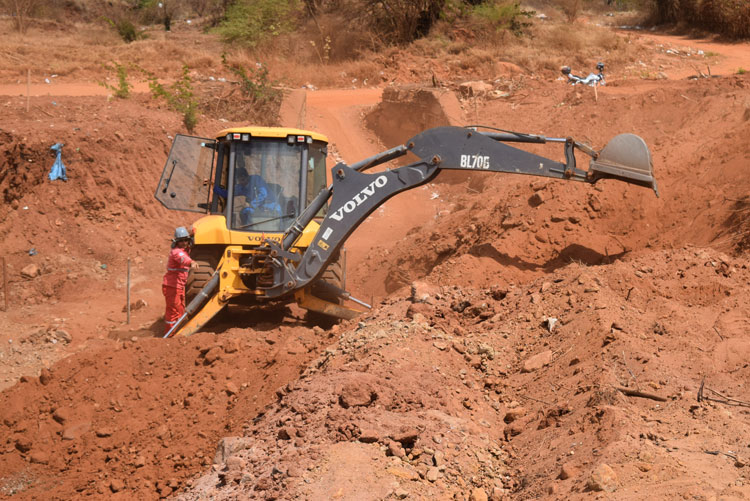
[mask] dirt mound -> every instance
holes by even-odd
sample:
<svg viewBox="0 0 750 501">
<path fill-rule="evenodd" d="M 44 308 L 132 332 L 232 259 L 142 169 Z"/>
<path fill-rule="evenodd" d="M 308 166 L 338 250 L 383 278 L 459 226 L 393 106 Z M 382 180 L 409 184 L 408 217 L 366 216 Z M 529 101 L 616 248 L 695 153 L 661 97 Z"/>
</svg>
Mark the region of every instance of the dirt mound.
<svg viewBox="0 0 750 501">
<path fill-rule="evenodd" d="M 299 380 L 277 391 L 277 400 L 236 439 L 244 445 L 196 483 L 182 499 L 257 497 L 265 499 L 378 499 L 390 496 L 465 499 L 478 489 L 495 499 L 584 496 L 587 492 L 607 490 L 626 500 L 647 492 L 660 498 L 694 492 L 692 479 L 709 459 L 726 465 L 706 487 L 712 491 L 733 477 L 735 466 L 724 457 L 708 458 L 702 448 L 734 451 L 738 458 L 748 456 L 747 433 L 722 438 L 723 430 L 733 419 L 725 404 L 696 399 L 703 380 L 713 389 L 737 397 L 735 382 L 750 376 L 737 349 L 747 350 L 743 337 L 750 300 L 742 291 L 750 273 L 746 262 L 708 251 L 687 249 L 659 253 L 659 259 L 642 255 L 607 266 L 568 265 L 522 287 L 474 289 L 415 283 L 409 297 L 394 297 L 354 329 L 343 332 L 340 340 L 309 366 Z M 709 312 L 731 306 L 734 319 L 717 326 Z M 733 494 L 747 494 L 745 486 L 732 489 Z M 690 270 L 675 280 L 675 272 Z"/>
<path fill-rule="evenodd" d="M 228 433 L 239 433 L 247 420 L 256 415 L 277 388 L 296 378 L 300 368 L 317 355 L 317 350 L 326 338 L 318 329 L 283 327 L 249 335 L 246 331 L 227 331 L 220 336 L 201 334 L 188 339 L 172 340 L 137 338 L 123 342 L 104 340 L 89 342 L 85 349 L 42 373 L 40 377 L 23 377 L 21 382 L 0 396 L 0 426 L 4 438 L 0 466 L 0 493 L 7 495 L 14 489 L 29 497 L 68 498 L 74 494 L 149 499 L 165 496 L 184 485 L 184 481 L 214 461 L 212 451 L 220 437 Z"/>
<path fill-rule="evenodd" d="M 591 265 L 609 262 L 637 249 L 710 244 L 729 251 L 744 232 L 737 225 L 736 201 L 746 196 L 745 166 L 750 154 L 750 146 L 742 139 L 750 133 L 742 92 L 749 84 L 746 76 L 718 80 L 673 83 L 670 91 L 630 83 L 599 91 L 598 101 L 590 90 L 571 90 L 563 85 L 553 90 L 536 85 L 506 100 L 486 101 L 484 125 L 554 136 L 568 135 L 601 149 L 616 131 L 632 130 L 644 137 L 652 150 L 661 199 L 645 190 L 606 180 L 592 188 L 573 183 L 476 172 L 462 174 L 456 186 L 435 184 L 433 197 L 437 198 L 436 217 L 411 230 L 408 239 L 392 249 L 379 249 L 364 265 L 372 275 L 383 277 L 384 293 L 390 293 L 430 273 L 449 283 L 487 287 L 502 273 L 501 282 L 523 281 L 549 272 L 574 260 Z M 562 148 L 553 144 L 532 151 L 562 161 Z M 687 108 L 688 117 L 668 112 L 676 107 Z M 545 102 L 527 102 L 534 94 L 545 95 Z M 589 158 L 579 155 L 578 164 L 586 168 Z M 703 112 L 698 110 L 707 100 L 713 104 Z M 695 222 L 688 229 L 683 225 L 686 218 Z M 591 130 L 591 122 L 605 125 Z M 720 130 L 710 126 L 721 122 Z M 689 182 L 699 177 L 700 183 Z"/>
<path fill-rule="evenodd" d="M 0 134 L 1 147 L 0 152 L 0 191 L 2 191 L 5 207 L 14 209 L 18 209 L 18 201 L 26 191 L 43 182 L 44 174 L 47 169 L 43 161 L 44 156 L 40 148 L 29 147 L 9 133 L 4 132 Z M 5 214 L 0 214 L 1 218 Z"/>
</svg>

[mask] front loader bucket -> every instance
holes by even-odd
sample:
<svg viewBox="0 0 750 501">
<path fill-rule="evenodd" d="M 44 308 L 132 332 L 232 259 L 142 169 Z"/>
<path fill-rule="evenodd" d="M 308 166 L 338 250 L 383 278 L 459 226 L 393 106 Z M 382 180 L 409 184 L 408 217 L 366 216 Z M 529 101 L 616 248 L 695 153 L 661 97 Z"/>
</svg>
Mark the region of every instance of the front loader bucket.
<svg viewBox="0 0 750 501">
<path fill-rule="evenodd" d="M 634 134 L 627 133 L 616 136 L 605 146 L 596 159 L 590 162 L 589 175 L 595 181 L 599 179 L 610 178 L 618 179 L 626 182 L 652 188 L 658 197 L 658 190 L 653 174 L 653 166 L 651 156 L 647 146 L 642 138 Z"/>
</svg>

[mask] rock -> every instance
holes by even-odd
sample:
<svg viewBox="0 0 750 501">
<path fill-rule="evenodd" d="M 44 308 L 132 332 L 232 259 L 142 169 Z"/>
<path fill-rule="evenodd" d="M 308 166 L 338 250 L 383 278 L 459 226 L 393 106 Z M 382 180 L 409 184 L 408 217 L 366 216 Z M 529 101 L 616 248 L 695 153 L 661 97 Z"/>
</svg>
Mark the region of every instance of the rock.
<svg viewBox="0 0 750 501">
<path fill-rule="evenodd" d="M 454 340 L 452 344 L 453 349 L 460 354 L 465 354 L 466 352 L 466 347 L 462 342 Z"/>
<path fill-rule="evenodd" d="M 366 428 L 361 430 L 360 436 L 358 438 L 359 441 L 363 443 L 374 443 L 380 441 L 380 435 L 377 430 L 370 428 Z"/>
<path fill-rule="evenodd" d="M 408 497 L 409 493 L 405 490 L 401 488 L 399 488 L 394 492 L 394 496 L 398 499 L 404 499 Z"/>
<path fill-rule="evenodd" d="M 595 212 L 600 212 L 602 208 L 602 206 L 601 202 L 597 196 L 596 195 L 590 194 L 588 198 L 588 204 L 591 209 Z"/>
<path fill-rule="evenodd" d="M 281 440 L 290 440 L 296 436 L 296 430 L 292 427 L 286 426 L 281 428 L 280 428 L 277 434 L 277 438 Z"/>
<path fill-rule="evenodd" d="M 553 354 L 551 350 L 548 350 L 531 357 L 524 362 L 521 372 L 526 373 L 532 372 L 542 368 L 550 363 L 552 359 Z"/>
<path fill-rule="evenodd" d="M 578 475 L 578 471 L 575 467 L 570 464 L 566 463 L 567 464 L 563 464 L 557 478 L 561 480 L 565 480 L 576 477 Z"/>
<path fill-rule="evenodd" d="M 404 458 L 406 455 L 404 450 L 400 443 L 393 441 L 389 441 L 387 448 L 387 455 L 394 456 L 400 458 Z"/>
<path fill-rule="evenodd" d="M 411 319 L 412 317 L 412 321 L 418 324 L 427 324 L 427 320 L 425 316 L 421 313 L 413 313 L 412 311 Z"/>
<path fill-rule="evenodd" d="M 434 465 L 437 467 L 444 466 L 445 464 L 445 455 L 443 451 L 435 451 L 433 458 Z"/>
<path fill-rule="evenodd" d="M 100 428 L 95 431 L 96 436 L 100 438 L 104 438 L 112 436 L 114 432 L 111 428 L 105 427 L 101 428 Z"/>
<path fill-rule="evenodd" d="M 484 489 L 478 487 L 473 489 L 469 497 L 469 501 L 488 501 L 488 497 Z"/>
<path fill-rule="evenodd" d="M 588 480 L 586 488 L 591 491 L 595 491 L 614 492 L 618 486 L 618 477 L 611 467 L 605 463 L 600 463 L 594 470 Z"/>
<path fill-rule="evenodd" d="M 113 479 L 110 483 L 110 490 L 114 493 L 121 491 L 125 488 L 125 485 L 123 481 L 118 479 Z"/>
<path fill-rule="evenodd" d="M 51 372 L 47 369 L 43 368 L 40 373 L 39 379 L 41 384 L 43 385 L 47 385 L 52 380 L 52 376 Z"/>
<path fill-rule="evenodd" d="M 221 347 L 216 346 L 207 351 L 204 357 L 204 365 L 211 365 L 222 358 L 221 357 L 223 351 Z"/>
<path fill-rule="evenodd" d="M 40 268 L 34 264 L 30 264 L 21 269 L 21 277 L 31 279 L 41 275 Z"/>
<path fill-rule="evenodd" d="M 377 394 L 366 384 L 361 381 L 351 382 L 344 385 L 339 396 L 339 403 L 342 407 L 347 408 L 361 406 L 368 406 L 377 399 Z"/>
<path fill-rule="evenodd" d="M 229 354 L 237 352 L 240 348 L 239 341 L 235 339 L 230 339 L 225 343 L 223 348 L 225 353 Z"/>
<path fill-rule="evenodd" d="M 505 439 L 507 440 L 522 433 L 525 428 L 517 421 L 516 421 L 509 424 L 504 428 L 503 433 Z"/>
<path fill-rule="evenodd" d="M 434 483 L 438 480 L 440 475 L 439 471 L 437 467 L 430 467 L 425 475 L 425 479 L 429 481 Z"/>
<path fill-rule="evenodd" d="M 226 459 L 225 466 L 228 471 L 240 471 L 244 469 L 246 465 L 246 463 L 243 459 L 238 456 L 232 456 Z"/>
<path fill-rule="evenodd" d="M 130 308 L 131 312 L 134 311 L 144 308 L 147 306 L 147 302 L 143 299 L 139 299 L 135 301 L 130 303 Z M 123 307 L 122 312 L 127 312 L 127 304 Z"/>
<path fill-rule="evenodd" d="M 392 466 L 387 468 L 387 472 L 401 479 L 412 481 L 419 480 L 420 476 L 418 472 L 414 470 L 405 468 L 398 466 Z"/>
<path fill-rule="evenodd" d="M 747 460 L 743 457 L 739 455 L 735 456 L 735 461 L 734 466 L 738 468 L 742 468 L 748 464 Z"/>
<path fill-rule="evenodd" d="M 407 309 L 406 317 L 418 323 L 425 323 L 427 318 L 428 318 L 434 313 L 433 308 L 434 307 L 427 303 L 411 303 Z"/>
<path fill-rule="evenodd" d="M 146 465 L 146 458 L 142 455 L 140 455 L 136 457 L 134 461 L 134 465 L 136 468 L 140 468 Z"/>
<path fill-rule="evenodd" d="M 411 301 L 415 303 L 426 303 L 430 304 L 434 303 L 434 298 L 440 294 L 440 287 L 421 281 L 416 281 L 411 284 Z"/>
<path fill-rule="evenodd" d="M 222 464 L 232 455 L 241 450 L 250 449 L 253 441 L 249 438 L 243 437 L 225 437 L 219 441 L 213 462 L 215 464 Z"/>
<path fill-rule="evenodd" d="M 31 463 L 40 464 L 48 464 L 49 460 L 49 453 L 45 451 L 34 451 L 29 455 L 29 459 Z"/>
<path fill-rule="evenodd" d="M 545 200 L 543 194 L 540 192 L 535 192 L 528 200 L 528 204 L 532 207 L 537 207 L 543 204 Z"/>
<path fill-rule="evenodd" d="M 418 438 L 420 434 L 419 430 L 415 428 L 403 428 L 398 432 L 393 434 L 392 438 L 396 442 L 400 443 L 406 447 L 411 447 Z"/>
<path fill-rule="evenodd" d="M 470 81 L 459 84 L 459 93 L 464 97 L 475 97 L 484 95 L 493 90 L 492 85 L 482 81 Z"/>
<path fill-rule="evenodd" d="M 286 475 L 291 478 L 297 478 L 302 477 L 303 473 L 302 469 L 298 466 L 296 465 L 292 465 L 287 468 L 287 470 Z"/>
<path fill-rule="evenodd" d="M 641 471 L 643 472 L 647 472 L 651 470 L 653 466 L 649 463 L 639 462 L 640 463 L 636 463 L 636 467 Z"/>
<path fill-rule="evenodd" d="M 16 440 L 15 447 L 19 452 L 26 453 L 31 450 L 33 444 L 32 441 L 23 437 Z"/>
<path fill-rule="evenodd" d="M 69 344 L 72 340 L 72 336 L 65 330 L 61 329 L 56 329 L 52 332 L 52 336 L 59 341 L 65 344 Z"/>
<path fill-rule="evenodd" d="M 504 418 L 504 422 L 509 424 L 526 415 L 527 411 L 524 407 L 520 406 L 509 410 L 506 414 Z"/>
<path fill-rule="evenodd" d="M 239 390 L 238 389 L 235 383 L 234 383 L 230 381 L 226 383 L 225 388 L 225 392 L 230 396 L 237 394 Z"/>
<path fill-rule="evenodd" d="M 63 425 L 70 421 L 72 414 L 70 408 L 56 408 L 52 416 L 55 421 Z"/>
<path fill-rule="evenodd" d="M 79 422 L 71 425 L 64 429 L 62 435 L 62 440 L 75 440 L 85 433 L 89 431 L 91 427 L 91 423 L 87 421 L 83 422 Z"/>
</svg>

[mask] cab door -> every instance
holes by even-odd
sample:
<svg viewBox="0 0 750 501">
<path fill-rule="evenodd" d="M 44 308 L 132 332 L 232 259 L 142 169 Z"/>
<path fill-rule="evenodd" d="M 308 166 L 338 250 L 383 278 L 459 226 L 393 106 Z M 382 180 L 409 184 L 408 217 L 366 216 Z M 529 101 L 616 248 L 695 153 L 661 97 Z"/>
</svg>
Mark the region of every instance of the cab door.
<svg viewBox="0 0 750 501">
<path fill-rule="evenodd" d="M 212 139 L 177 134 L 174 140 L 165 166 L 154 197 L 168 209 L 184 211 L 204 213 L 208 212 L 212 170 L 216 148 L 216 141 Z"/>
</svg>

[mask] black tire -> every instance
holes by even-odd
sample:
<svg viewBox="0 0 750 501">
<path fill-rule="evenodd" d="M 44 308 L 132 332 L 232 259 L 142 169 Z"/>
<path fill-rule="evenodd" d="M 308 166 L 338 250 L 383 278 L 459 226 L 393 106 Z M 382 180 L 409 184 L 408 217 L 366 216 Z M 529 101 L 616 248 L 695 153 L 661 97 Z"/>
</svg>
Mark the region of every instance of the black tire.
<svg viewBox="0 0 750 501">
<path fill-rule="evenodd" d="M 344 291 L 346 286 L 345 267 L 345 260 L 340 252 L 323 272 L 321 276 L 311 287 L 311 291 L 315 296 L 330 302 L 338 304 L 344 303 L 340 296 L 333 294 L 328 290 L 317 286 L 321 282 L 326 282 Z"/>
<path fill-rule="evenodd" d="M 343 304 L 343 300 L 340 296 L 333 294 L 327 289 L 317 286 L 322 282 L 326 282 L 339 288 L 345 290 L 346 285 L 345 264 L 345 256 L 340 253 L 335 258 L 324 271 L 320 278 L 311 286 L 311 291 L 313 295 L 321 299 L 337 304 Z M 310 323 L 328 329 L 340 321 L 340 319 L 316 311 L 308 310 L 306 314 L 306 320 Z"/>
<path fill-rule="evenodd" d="M 223 251 L 223 247 L 215 246 L 197 246 L 192 249 L 191 254 L 192 259 L 198 263 L 198 267 L 190 270 L 187 279 L 185 292 L 186 300 L 186 304 L 189 304 L 193 298 L 197 295 L 211 278 L 217 267 Z"/>
</svg>

